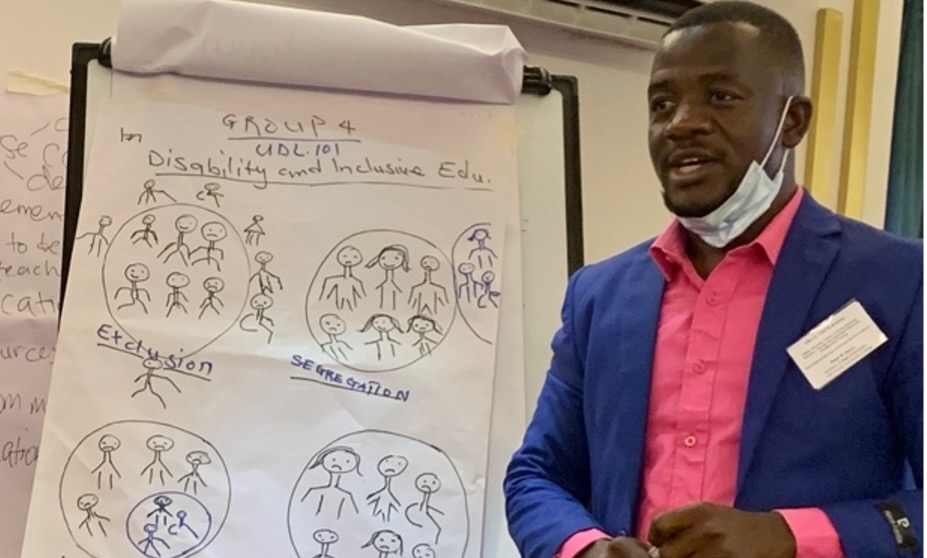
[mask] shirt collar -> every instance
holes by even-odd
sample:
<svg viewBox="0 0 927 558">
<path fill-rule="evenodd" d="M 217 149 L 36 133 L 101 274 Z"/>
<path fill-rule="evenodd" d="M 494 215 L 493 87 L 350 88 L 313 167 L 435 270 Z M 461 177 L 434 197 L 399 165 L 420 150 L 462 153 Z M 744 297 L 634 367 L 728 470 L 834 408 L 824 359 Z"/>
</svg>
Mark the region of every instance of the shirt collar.
<svg viewBox="0 0 927 558">
<path fill-rule="evenodd" d="M 804 194 L 803 188 L 799 187 L 785 206 L 778 212 L 767 226 L 753 242 L 736 248 L 729 253 L 736 253 L 759 248 L 771 265 L 775 265 Z M 687 259 L 685 251 L 685 230 L 677 219 L 673 219 L 654 241 L 650 248 L 650 255 L 668 281 L 672 279 L 677 271 Z"/>
</svg>

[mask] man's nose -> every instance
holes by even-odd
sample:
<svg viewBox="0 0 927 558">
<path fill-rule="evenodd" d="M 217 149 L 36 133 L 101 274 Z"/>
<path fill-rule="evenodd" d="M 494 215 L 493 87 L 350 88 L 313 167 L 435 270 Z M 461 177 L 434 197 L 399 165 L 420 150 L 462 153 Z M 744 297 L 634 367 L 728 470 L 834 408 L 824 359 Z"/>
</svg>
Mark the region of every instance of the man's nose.
<svg viewBox="0 0 927 558">
<path fill-rule="evenodd" d="M 704 108 L 694 103 L 686 102 L 678 104 L 669 122 L 664 130 L 664 134 L 670 139 L 678 140 L 687 138 L 696 135 L 709 133 L 711 130 L 711 120 Z"/>
</svg>

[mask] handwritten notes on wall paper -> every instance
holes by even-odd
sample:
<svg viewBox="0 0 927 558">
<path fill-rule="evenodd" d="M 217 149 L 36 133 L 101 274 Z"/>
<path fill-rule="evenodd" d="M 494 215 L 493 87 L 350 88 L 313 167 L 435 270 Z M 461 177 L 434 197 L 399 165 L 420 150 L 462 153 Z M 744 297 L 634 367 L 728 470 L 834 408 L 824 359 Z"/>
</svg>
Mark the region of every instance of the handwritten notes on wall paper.
<svg viewBox="0 0 927 558">
<path fill-rule="evenodd" d="M 46 405 L 45 401 L 55 350 L 60 272 L 60 257 L 67 137 L 67 97 L 63 95 L 44 97 L 0 93 L 0 248 L 0 498 L 4 502 L 0 526 L 0 556 L 19 556 Z"/>
<path fill-rule="evenodd" d="M 513 121 L 508 107 L 426 102 L 171 80 L 156 85 L 160 98 L 104 101 L 97 116 L 40 462 L 23 556 L 139 556 L 177 558 L 199 553 L 226 558 L 259 556 L 464 558 L 479 556 L 499 307 L 505 219 L 516 200 Z"/>
</svg>

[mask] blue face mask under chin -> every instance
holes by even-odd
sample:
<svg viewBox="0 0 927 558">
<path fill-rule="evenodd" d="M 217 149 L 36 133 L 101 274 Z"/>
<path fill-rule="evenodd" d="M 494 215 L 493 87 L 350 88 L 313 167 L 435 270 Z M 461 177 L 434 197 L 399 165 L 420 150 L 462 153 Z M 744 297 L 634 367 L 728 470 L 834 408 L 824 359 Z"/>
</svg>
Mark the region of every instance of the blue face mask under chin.
<svg viewBox="0 0 927 558">
<path fill-rule="evenodd" d="M 782 184 L 785 166 L 789 155 L 788 150 L 784 155 L 779 169 L 774 178 L 770 178 L 764 169 L 780 137 L 791 101 L 795 97 L 789 96 L 783 109 L 775 136 L 762 162 L 752 161 L 735 192 L 717 208 L 707 215 L 700 217 L 677 217 L 678 221 L 688 230 L 697 235 L 708 244 L 717 248 L 722 248 L 741 235 L 752 224 L 769 209 Z"/>
</svg>

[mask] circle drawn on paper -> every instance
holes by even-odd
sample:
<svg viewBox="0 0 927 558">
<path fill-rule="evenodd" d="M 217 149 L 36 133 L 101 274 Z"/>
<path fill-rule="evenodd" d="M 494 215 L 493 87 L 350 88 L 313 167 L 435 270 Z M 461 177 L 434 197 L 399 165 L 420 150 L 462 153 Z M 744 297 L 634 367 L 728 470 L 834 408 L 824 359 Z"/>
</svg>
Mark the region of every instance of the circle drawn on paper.
<svg viewBox="0 0 927 558">
<path fill-rule="evenodd" d="M 469 542 L 470 522 L 467 494 L 460 474 L 447 454 L 431 444 L 403 435 L 377 430 L 353 432 L 332 441 L 312 456 L 300 475 L 293 490 L 287 512 L 291 543 L 298 558 L 314 558 L 329 552 L 331 556 L 377 556 L 377 550 L 391 557 L 400 544 L 404 550 L 403 555 L 435 555 L 444 558 L 463 558 Z"/>
<path fill-rule="evenodd" d="M 458 238 L 452 250 L 455 298 L 461 316 L 469 329 L 483 342 L 491 344 L 497 321 L 502 292 L 501 287 L 501 262 L 499 256 L 502 252 L 502 247 L 495 237 L 492 223 L 477 223 L 465 230 Z"/>
<path fill-rule="evenodd" d="M 422 237 L 403 232 L 383 229 L 359 232 L 342 240 L 327 254 L 313 278 L 306 300 L 306 318 L 310 333 L 325 355 L 351 369 L 367 372 L 380 372 L 396 370 L 432 356 L 446 336 L 454 321 L 456 310 L 453 300 L 453 275 L 449 260 L 437 246 Z"/>
<path fill-rule="evenodd" d="M 193 355 L 215 341 L 235 325 L 248 300 L 250 265 L 244 244 L 235 227 L 218 213 L 198 206 L 179 203 L 150 208 L 133 216 L 120 226 L 106 252 L 102 270 L 103 289 L 108 311 L 118 326 L 135 341 L 142 340 L 146 346 L 163 354 Z"/>
<path fill-rule="evenodd" d="M 188 558 L 207 548 L 222 529 L 231 504 L 231 484 L 228 470 L 220 453 L 210 442 L 191 432 L 165 423 L 129 420 L 110 423 L 95 430 L 83 438 L 73 450 L 66 461 L 59 485 L 59 505 L 69 534 L 78 548 L 93 558 L 107 558 L 111 556 L 146 556 L 150 558 Z"/>
</svg>

